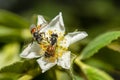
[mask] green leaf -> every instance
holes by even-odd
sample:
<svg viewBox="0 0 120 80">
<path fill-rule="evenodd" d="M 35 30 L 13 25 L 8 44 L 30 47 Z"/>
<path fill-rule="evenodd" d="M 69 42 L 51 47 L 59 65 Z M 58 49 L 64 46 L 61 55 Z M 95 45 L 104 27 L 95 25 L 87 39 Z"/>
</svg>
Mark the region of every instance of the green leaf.
<svg viewBox="0 0 120 80">
<path fill-rule="evenodd" d="M 113 67 L 113 71 L 114 69 L 116 73 L 119 69 L 120 71 L 120 56 L 119 52 L 112 50 L 106 47 L 102 48 L 99 52 L 100 53 L 93 57 L 95 58 L 102 61 L 104 63 L 106 63 L 112 66 Z M 108 68 L 107 64 L 105 67 L 105 65 L 103 67 L 105 68 L 106 67 L 108 70 L 110 66 Z M 91 58 L 87 59 L 88 60 L 93 58 Z M 111 72 L 114 73 L 114 71 Z M 93 64 L 94 64 L 94 63 L 93 62 Z M 110 71 L 110 70 L 109 69 L 109 71 Z M 86 60 L 85 60 L 85 61 L 86 61 Z"/>
<path fill-rule="evenodd" d="M 96 53 L 97 51 L 110 43 L 114 40 L 116 40 L 119 36 L 120 38 L 120 31 L 115 31 L 111 32 L 108 32 L 101 35 L 92 40 L 84 49 L 79 57 L 81 58 L 79 59 L 85 59 L 90 57 Z"/>
<path fill-rule="evenodd" d="M 13 73 L 16 77 L 16 75 L 19 75 L 18 79 L 19 78 L 20 78 L 21 75 L 21 79 L 22 80 L 22 78 L 26 78 L 26 75 L 27 76 L 27 78 L 32 78 L 37 75 L 38 75 L 39 72 L 40 74 L 40 69 L 36 61 L 37 60 L 27 60 L 23 61 L 20 61 L 13 64 L 9 65 L 5 67 L 0 70 L 0 75 L 7 74 L 5 75 L 10 74 L 12 75 Z M 27 75 L 29 75 L 28 77 Z M 5 77 L 7 76 L 3 76 Z M 14 76 L 13 76 L 13 77 L 14 77 Z"/>
<path fill-rule="evenodd" d="M 103 71 L 98 69 L 91 66 L 89 66 L 79 61 L 79 59 L 75 60 L 75 62 L 82 70 L 86 76 L 88 80 L 113 80 L 113 78 L 107 74 L 107 73 Z"/>
<path fill-rule="evenodd" d="M 0 25 L 2 25 L 15 28 L 25 28 L 29 27 L 29 23 L 24 19 L 17 15 L 10 12 L 4 10 L 0 10 Z"/>
<path fill-rule="evenodd" d="M 20 76 L 19 80 L 31 80 L 33 77 L 30 75 L 25 75 L 21 77 Z"/>
<path fill-rule="evenodd" d="M 14 41 L 18 40 L 17 41 L 19 40 L 20 42 L 22 40 L 30 37 L 30 32 L 28 28 L 30 24 L 29 23 L 28 21 L 17 15 L 13 13 L 3 10 L 0 9 L 0 41 L 5 42 Z"/>
<path fill-rule="evenodd" d="M 56 70 L 56 80 L 71 80 L 71 77 L 73 76 L 69 76 L 68 73 L 67 73 L 64 71 Z"/>
<path fill-rule="evenodd" d="M 0 53 L 0 68 L 4 67 L 5 66 L 9 65 L 15 62 L 20 60 L 19 56 L 18 55 L 20 47 L 21 46 L 17 43 L 12 43 L 5 45 Z"/>
<path fill-rule="evenodd" d="M 113 80 L 108 74 L 103 71 L 97 69 L 93 67 L 87 66 L 88 65 L 84 66 L 83 70 L 88 79 L 89 80 Z"/>
<path fill-rule="evenodd" d="M 108 72 L 113 72 L 114 71 L 114 67 L 112 65 L 107 63 L 108 62 L 103 61 L 100 59 L 95 58 L 92 58 L 88 59 L 84 62 L 87 64 L 91 66 L 93 66 L 97 68 L 99 68 Z"/>
<path fill-rule="evenodd" d="M 18 41 L 25 39 L 27 39 L 31 37 L 31 35 L 29 29 L 19 29 L 21 30 L 14 28 L 15 29 L 5 26 L 1 26 L 0 24 L 0 39 L 1 37 L 0 41 L 5 42 L 9 42 L 17 40 Z M 8 39 L 9 39 L 9 40 L 8 41 Z"/>
<path fill-rule="evenodd" d="M 73 76 L 74 79 L 72 80 L 85 80 L 81 77 L 76 75 Z"/>
<path fill-rule="evenodd" d="M 19 32 L 17 29 L 13 29 L 5 26 L 0 25 L 0 37 L 3 37 L 9 35 L 7 36 L 16 35 L 16 32 L 20 33 L 20 29 Z M 18 34 L 17 33 L 17 35 L 18 35 Z"/>
<path fill-rule="evenodd" d="M 0 80 L 18 80 L 18 76 L 19 77 L 21 76 L 19 74 L 9 73 L 5 74 L 7 73 L 2 73 L 4 74 L 0 74 Z"/>
<path fill-rule="evenodd" d="M 120 42 L 116 42 L 118 41 L 110 43 L 107 47 L 108 47 L 108 48 L 113 50 L 116 51 L 120 52 Z"/>
</svg>

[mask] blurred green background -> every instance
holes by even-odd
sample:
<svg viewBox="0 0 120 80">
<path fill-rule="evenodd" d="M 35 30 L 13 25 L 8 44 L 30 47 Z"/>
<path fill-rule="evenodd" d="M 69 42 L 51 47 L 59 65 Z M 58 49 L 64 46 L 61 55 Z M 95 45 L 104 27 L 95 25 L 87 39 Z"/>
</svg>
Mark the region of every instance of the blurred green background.
<svg viewBox="0 0 120 80">
<path fill-rule="evenodd" d="M 120 29 L 120 1 L 118 0 L 69 0 L 0 0 L 0 68 L 20 60 L 19 55 L 23 48 L 23 46 L 30 42 L 31 36 L 29 29 L 30 24 L 34 23 L 35 22 L 34 15 L 35 15 L 39 14 L 44 16 L 46 20 L 50 21 L 53 18 L 60 12 L 62 12 L 65 26 L 66 28 L 66 33 L 69 32 L 74 31 L 77 29 L 82 31 L 86 31 L 89 35 L 89 36 L 78 44 L 73 45 L 73 48 L 71 45 L 71 50 L 75 53 L 79 52 L 94 38 L 100 34 L 104 33 L 105 32 L 117 30 L 118 32 Z M 84 61 L 86 62 L 86 63 L 91 65 L 102 69 L 106 71 L 116 79 L 114 80 L 120 80 L 120 45 L 118 45 L 118 50 L 116 50 L 110 47 L 105 47 L 98 52 L 100 54 L 97 54 L 90 59 Z M 120 44 L 119 39 L 118 38 L 118 43 Z M 112 68 L 113 69 L 115 70 L 113 72 Z M 38 78 L 37 76 L 36 79 Z"/>
</svg>

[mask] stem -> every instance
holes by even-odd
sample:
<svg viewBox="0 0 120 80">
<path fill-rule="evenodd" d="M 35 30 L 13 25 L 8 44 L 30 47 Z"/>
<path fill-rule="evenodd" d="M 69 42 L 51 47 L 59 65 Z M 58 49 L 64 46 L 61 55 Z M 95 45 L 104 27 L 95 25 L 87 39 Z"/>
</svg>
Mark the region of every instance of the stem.
<svg viewBox="0 0 120 80">
<path fill-rule="evenodd" d="M 82 67 L 80 66 L 84 64 L 79 60 L 79 57 L 78 57 L 74 60 L 75 64 L 77 64 L 80 68 Z"/>
<path fill-rule="evenodd" d="M 75 64 L 82 70 L 83 76 L 85 80 L 89 80 L 88 79 L 85 73 L 84 68 L 86 68 L 86 65 L 80 61 L 79 57 L 77 57 L 74 61 Z"/>
</svg>

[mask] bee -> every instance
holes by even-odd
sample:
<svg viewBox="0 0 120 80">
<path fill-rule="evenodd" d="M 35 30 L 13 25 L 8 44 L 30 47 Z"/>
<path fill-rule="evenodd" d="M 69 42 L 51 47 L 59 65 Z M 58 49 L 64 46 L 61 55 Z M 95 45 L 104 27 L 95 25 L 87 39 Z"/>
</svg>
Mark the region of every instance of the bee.
<svg viewBox="0 0 120 80">
<path fill-rule="evenodd" d="M 53 33 L 52 35 L 51 33 L 50 44 L 47 48 L 45 52 L 45 57 L 49 57 L 54 56 L 55 52 L 56 46 L 58 35 Z"/>
<path fill-rule="evenodd" d="M 34 24 L 32 25 L 31 25 L 30 29 L 31 33 L 33 36 L 33 40 L 37 41 L 38 44 L 40 44 L 40 43 L 43 39 L 42 33 L 44 35 L 46 34 L 44 32 L 40 32 L 41 26 L 36 27 Z"/>
</svg>

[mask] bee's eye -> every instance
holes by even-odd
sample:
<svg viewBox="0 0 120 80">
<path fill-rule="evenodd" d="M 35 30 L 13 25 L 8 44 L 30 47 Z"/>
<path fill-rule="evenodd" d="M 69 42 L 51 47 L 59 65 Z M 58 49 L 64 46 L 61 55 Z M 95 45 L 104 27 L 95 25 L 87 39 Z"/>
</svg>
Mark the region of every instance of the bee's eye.
<svg viewBox="0 0 120 80">
<path fill-rule="evenodd" d="M 34 33 L 36 31 L 36 27 L 33 23 L 30 27 L 31 34 L 32 33 Z"/>
</svg>

